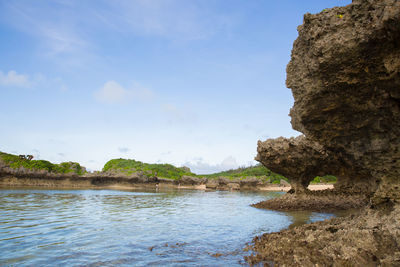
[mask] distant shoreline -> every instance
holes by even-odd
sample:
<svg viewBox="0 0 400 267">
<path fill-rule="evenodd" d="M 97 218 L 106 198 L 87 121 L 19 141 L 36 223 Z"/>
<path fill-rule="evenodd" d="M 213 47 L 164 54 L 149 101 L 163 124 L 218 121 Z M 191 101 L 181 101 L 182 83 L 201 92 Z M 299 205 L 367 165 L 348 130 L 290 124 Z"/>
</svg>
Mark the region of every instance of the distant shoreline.
<svg viewBox="0 0 400 267">
<path fill-rule="evenodd" d="M 326 184 L 320 183 L 322 184 L 310 184 L 308 187 L 309 190 L 314 191 L 324 190 L 329 189 L 333 189 L 335 185 L 331 184 Z M 259 190 L 264 191 L 281 191 L 286 192 L 290 190 L 292 188 L 289 186 L 266 186 L 264 187 L 260 187 Z"/>
<path fill-rule="evenodd" d="M 290 190 L 291 186 L 286 186 L 273 184 L 267 185 L 249 185 L 241 186 L 237 183 L 233 182 L 222 186 L 207 183 L 201 184 L 185 184 L 177 183 L 177 181 L 165 179 L 156 179 L 153 181 L 140 182 L 133 179 L 118 177 L 95 177 L 76 176 L 76 177 L 37 177 L 19 177 L 7 175 L 0 177 L 0 188 L 23 187 L 54 188 L 94 189 L 119 189 L 123 190 L 136 189 L 157 189 L 155 188 L 164 189 L 170 188 L 179 189 L 202 190 L 242 191 L 277 191 L 286 192 Z M 333 184 L 314 184 L 309 186 L 309 190 L 318 190 L 333 189 Z"/>
</svg>

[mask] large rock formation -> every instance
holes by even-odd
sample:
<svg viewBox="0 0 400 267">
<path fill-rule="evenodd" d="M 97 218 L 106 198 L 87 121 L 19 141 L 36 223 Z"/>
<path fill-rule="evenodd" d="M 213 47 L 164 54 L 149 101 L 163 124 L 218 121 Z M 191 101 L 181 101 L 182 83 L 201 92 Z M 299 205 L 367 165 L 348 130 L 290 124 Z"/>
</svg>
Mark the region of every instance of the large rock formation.
<svg viewBox="0 0 400 267">
<path fill-rule="evenodd" d="M 392 0 L 354 0 L 351 5 L 325 10 L 318 14 L 305 14 L 303 25 L 298 27 L 299 36 L 294 43 L 291 60 L 287 67 L 287 86 L 292 89 L 295 102 L 290 114 L 293 128 L 307 136 L 294 139 L 284 139 L 280 138 L 259 143 L 257 159 L 271 170 L 285 174 L 290 178 L 296 190 L 301 191 L 315 175 L 333 174 L 339 177 L 338 187 L 343 190 L 359 190 L 371 196 L 374 203 L 378 204 L 389 200 L 394 202 L 400 199 L 400 115 L 400 1 Z"/>
<path fill-rule="evenodd" d="M 287 175 L 298 194 L 286 195 L 282 198 L 256 205 L 262 207 L 283 209 L 295 201 L 295 207 L 321 206 L 321 202 L 308 200 L 319 196 L 303 190 L 313 175 L 335 174 L 339 179 L 334 191 L 326 192 L 323 208 L 332 208 L 343 200 L 344 206 L 357 207 L 364 201 L 346 201 L 343 197 L 355 192 L 365 200 L 361 214 L 297 227 L 277 233 L 267 234 L 255 239 L 252 248 L 258 254 L 247 257 L 247 261 L 252 264 L 262 261 L 266 265 L 271 262 L 275 265 L 286 266 L 400 266 L 400 72 L 400 0 L 353 0 L 351 5 L 324 10 L 318 14 L 304 16 L 304 23 L 298 28 L 299 36 L 294 43 L 291 60 L 287 68 L 287 86 L 292 89 L 295 102 L 290 114 L 293 128 L 305 135 L 290 139 L 280 138 L 259 142 L 257 160 L 272 170 Z M 329 205 L 329 198 L 334 201 L 335 205 Z M 312 204 L 303 205 L 305 201 Z"/>
</svg>

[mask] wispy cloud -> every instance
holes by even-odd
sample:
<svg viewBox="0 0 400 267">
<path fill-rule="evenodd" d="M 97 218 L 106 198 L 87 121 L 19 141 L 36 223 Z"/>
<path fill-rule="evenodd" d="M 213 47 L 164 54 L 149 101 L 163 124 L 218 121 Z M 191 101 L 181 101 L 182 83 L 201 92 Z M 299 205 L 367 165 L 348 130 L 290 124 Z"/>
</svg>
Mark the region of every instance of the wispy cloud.
<svg viewBox="0 0 400 267">
<path fill-rule="evenodd" d="M 235 22 L 231 15 L 216 13 L 210 10 L 211 5 L 203 5 L 199 2 L 182 0 L 167 0 L 163 1 L 153 0 L 118 0 L 113 2 L 109 9 L 105 9 L 100 12 L 103 21 L 108 21 L 108 24 L 125 31 L 133 32 L 139 34 L 158 36 L 173 40 L 182 40 L 186 41 L 191 40 L 205 39 L 219 32 L 227 29 Z M 112 15 L 115 11 L 121 15 L 116 18 Z"/>
<path fill-rule="evenodd" d="M 152 99 L 155 95 L 153 91 L 143 86 L 136 82 L 130 88 L 126 88 L 121 85 L 115 81 L 108 81 L 97 91 L 95 93 L 95 97 L 99 102 L 109 104 L 121 104 L 126 103 L 132 100 L 141 101 L 147 101 Z"/>
<path fill-rule="evenodd" d="M 0 87 L 10 87 L 27 88 L 31 88 L 35 89 L 38 88 L 42 89 L 47 88 L 52 88 L 50 89 L 58 88 L 59 90 L 64 92 L 68 90 L 68 87 L 60 77 L 54 78 L 50 77 L 46 77 L 46 76 L 40 73 L 32 74 L 20 74 L 13 70 L 7 71 L 9 72 L 4 72 L 0 70 Z"/>
<path fill-rule="evenodd" d="M 38 27 L 39 33 L 47 42 L 46 44 L 50 50 L 49 53 L 52 54 L 57 54 L 70 52 L 74 52 L 81 49 L 85 48 L 88 44 L 84 39 L 84 38 L 79 36 L 74 32 L 70 30 L 64 29 L 60 29 L 54 26 L 46 25 L 42 25 Z"/>
<path fill-rule="evenodd" d="M 3 20 L 4 20 L 19 30 L 38 38 L 46 48 L 48 55 L 54 55 L 64 53 L 74 52 L 88 46 L 88 42 L 81 31 L 77 19 L 81 11 L 75 10 L 67 5 L 60 2 L 56 4 L 44 1 L 39 4 L 28 1 L 19 1 L 17 2 L 3 2 L 1 6 L 3 10 Z"/>
<path fill-rule="evenodd" d="M 188 161 L 182 165 L 189 167 L 191 171 L 197 174 L 207 174 L 219 172 L 238 168 L 239 166 L 236 160 L 233 156 L 227 156 L 221 163 L 217 164 L 211 164 L 204 161 L 203 158 L 197 158 L 192 161 Z"/>
<path fill-rule="evenodd" d="M 33 86 L 33 82 L 28 75 L 20 74 L 13 70 L 12 70 L 7 73 L 2 73 L 4 72 L 0 71 L 0 85 L 2 86 L 21 87 L 25 88 Z"/>
<path fill-rule="evenodd" d="M 108 1 L 102 0 L 96 1 L 96 5 L 90 5 L 81 1 L 55 1 L 45 0 L 38 3 L 38 1 L 4 1 L 0 3 L 2 20 L 20 30 L 28 34 L 38 37 L 47 49 L 50 55 L 55 55 L 80 51 L 93 52 L 91 48 L 96 47 L 96 33 L 107 31 L 143 35 L 155 36 L 174 41 L 186 41 L 204 39 L 223 32 L 228 32 L 237 19 L 231 14 L 215 11 L 210 3 L 206 5 L 199 1 L 173 0 L 120 0 Z"/>
</svg>

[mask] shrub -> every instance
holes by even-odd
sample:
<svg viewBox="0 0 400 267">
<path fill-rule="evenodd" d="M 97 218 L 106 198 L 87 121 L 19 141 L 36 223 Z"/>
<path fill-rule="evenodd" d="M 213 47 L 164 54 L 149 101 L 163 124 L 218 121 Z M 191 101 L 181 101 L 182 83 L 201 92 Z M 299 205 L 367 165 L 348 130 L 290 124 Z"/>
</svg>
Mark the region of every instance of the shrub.
<svg viewBox="0 0 400 267">
<path fill-rule="evenodd" d="M 210 178 L 217 178 L 221 176 L 227 177 L 230 179 L 237 179 L 235 178 L 245 179 L 249 177 L 255 177 L 263 181 L 268 181 L 272 183 L 279 184 L 281 179 L 288 181 L 289 180 L 285 177 L 279 174 L 273 172 L 260 164 L 259 164 L 255 166 L 245 167 L 241 167 L 237 169 L 230 170 L 212 174 L 206 175 L 204 175 L 205 177 Z"/>
<path fill-rule="evenodd" d="M 313 181 L 310 182 L 312 183 L 336 183 L 337 181 L 337 177 L 332 175 L 326 175 L 321 177 L 319 176 L 315 177 Z"/>
<path fill-rule="evenodd" d="M 41 170 L 45 170 L 49 172 L 58 173 L 75 173 L 81 175 L 85 173 L 85 169 L 79 163 L 73 162 L 65 162 L 58 164 L 54 164 L 48 161 L 44 160 L 30 160 L 27 158 L 20 157 L 16 155 L 0 152 L 0 159 L 6 164 L 10 167 L 16 169 L 22 167 L 28 169 Z"/>
<path fill-rule="evenodd" d="M 151 164 L 145 163 L 131 159 L 125 159 L 119 158 L 121 159 L 113 159 L 107 162 L 104 166 L 102 172 L 111 171 L 115 171 L 122 172 L 128 174 L 132 174 L 132 173 L 141 171 L 149 175 L 156 175 L 159 177 L 172 179 L 176 180 L 181 178 L 184 175 L 192 176 L 196 176 L 196 174 L 192 173 L 185 168 L 179 168 L 174 166 L 170 164 Z"/>
</svg>

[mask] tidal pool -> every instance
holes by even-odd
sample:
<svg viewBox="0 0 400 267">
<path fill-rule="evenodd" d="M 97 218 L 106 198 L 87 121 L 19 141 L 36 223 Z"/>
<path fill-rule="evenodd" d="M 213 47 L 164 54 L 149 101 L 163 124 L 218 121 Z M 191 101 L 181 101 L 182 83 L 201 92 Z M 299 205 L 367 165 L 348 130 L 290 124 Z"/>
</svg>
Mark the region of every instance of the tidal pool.
<svg viewBox="0 0 400 267">
<path fill-rule="evenodd" d="M 287 228 L 292 224 L 296 225 L 331 218 L 333 214 L 294 212 L 288 213 L 256 209 L 248 205 L 278 196 L 282 193 L 272 192 L 257 193 L 253 192 L 232 192 L 220 191 L 210 192 L 182 190 L 160 191 L 77 190 L 2 189 L 0 193 L 0 266 L 190 266 L 239 266 L 245 264 L 243 256 L 249 254 L 242 249 L 256 236 L 268 232 L 272 232 Z"/>
</svg>

